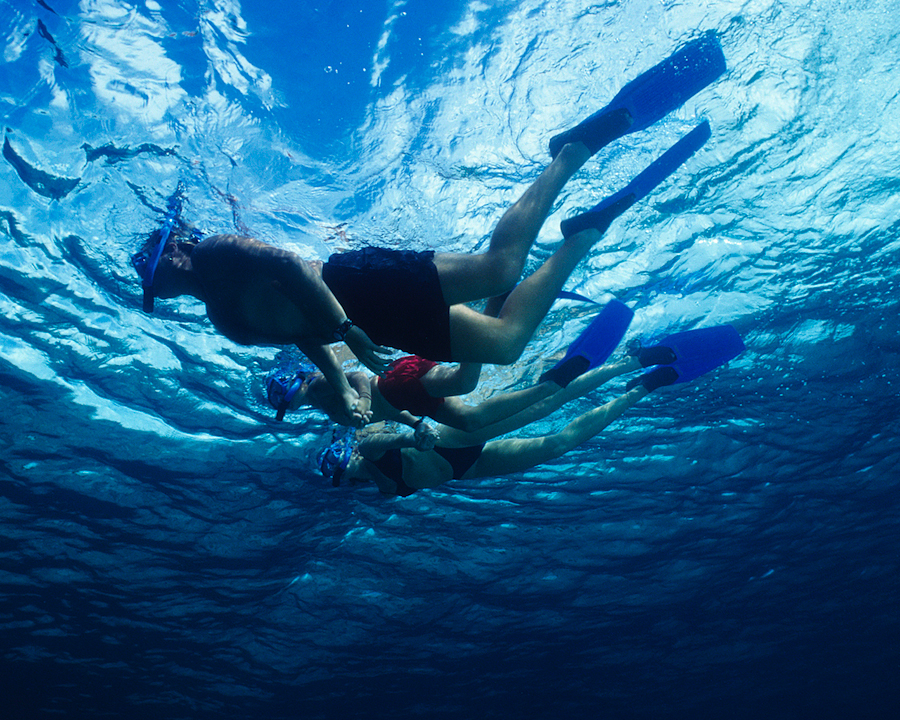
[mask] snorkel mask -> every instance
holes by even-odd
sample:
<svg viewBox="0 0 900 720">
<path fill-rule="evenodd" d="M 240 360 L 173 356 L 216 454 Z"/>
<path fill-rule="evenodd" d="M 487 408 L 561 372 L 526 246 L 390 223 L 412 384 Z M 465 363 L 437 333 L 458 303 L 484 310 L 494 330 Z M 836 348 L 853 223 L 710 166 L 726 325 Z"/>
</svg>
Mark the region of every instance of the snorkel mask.
<svg viewBox="0 0 900 720">
<path fill-rule="evenodd" d="M 266 378 L 266 389 L 268 402 L 276 411 L 276 421 L 282 421 L 291 401 L 307 379 L 309 373 L 300 369 L 281 367 L 277 367 L 270 371 Z"/>
<path fill-rule="evenodd" d="M 320 470 L 325 478 L 331 479 L 333 487 L 339 487 L 340 480 L 351 459 L 353 451 L 349 438 L 344 438 L 333 443 L 322 451 L 317 458 Z"/>
<path fill-rule="evenodd" d="M 163 251 L 181 212 L 182 202 L 183 185 L 180 181 L 175 191 L 168 201 L 166 214 L 159 232 L 159 239 L 152 251 L 142 250 L 132 255 L 131 263 L 142 279 L 143 295 L 143 310 L 148 313 L 152 313 L 154 308 L 153 279 Z"/>
</svg>

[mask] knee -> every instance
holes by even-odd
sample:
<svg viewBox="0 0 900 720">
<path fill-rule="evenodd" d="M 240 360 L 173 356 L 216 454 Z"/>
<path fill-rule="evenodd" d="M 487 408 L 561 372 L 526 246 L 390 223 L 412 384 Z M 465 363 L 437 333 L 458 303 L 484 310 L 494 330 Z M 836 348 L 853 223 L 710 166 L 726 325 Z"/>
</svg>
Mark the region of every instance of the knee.
<svg viewBox="0 0 900 720">
<path fill-rule="evenodd" d="M 495 346 L 495 358 L 489 362 L 498 365 L 511 365 L 518 361 L 524 351 L 527 344 L 527 338 L 524 342 L 518 337 L 510 333 L 508 336 L 501 336 Z"/>
<path fill-rule="evenodd" d="M 458 429 L 464 432 L 469 433 L 473 432 L 476 430 L 480 429 L 474 418 L 468 412 L 458 418 Z"/>
<path fill-rule="evenodd" d="M 491 289 L 487 296 L 492 297 L 506 293 L 512 290 L 519 281 L 524 268 L 524 264 L 506 254 L 498 253 L 488 258 L 486 275 L 489 279 Z"/>
</svg>

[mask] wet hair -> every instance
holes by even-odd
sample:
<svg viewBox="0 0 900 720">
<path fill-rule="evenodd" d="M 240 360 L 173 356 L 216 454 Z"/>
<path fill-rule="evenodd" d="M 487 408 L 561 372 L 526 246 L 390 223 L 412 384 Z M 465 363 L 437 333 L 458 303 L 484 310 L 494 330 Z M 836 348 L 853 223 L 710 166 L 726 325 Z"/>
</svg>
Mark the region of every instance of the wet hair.
<svg viewBox="0 0 900 720">
<path fill-rule="evenodd" d="M 179 219 L 172 228 L 166 241 L 167 243 L 174 242 L 180 251 L 189 256 L 194 248 L 202 239 L 202 233 L 194 227 L 187 224 Z M 141 251 L 149 254 L 155 249 L 160 240 L 163 230 L 162 228 L 156 228 L 149 235 L 145 236 Z"/>
<path fill-rule="evenodd" d="M 160 227 L 151 232 L 144 242 L 143 248 L 131 256 L 131 263 L 141 278 L 143 293 L 143 308 L 145 312 L 152 312 L 154 305 L 154 277 L 164 250 L 170 240 L 174 241 L 181 252 L 190 255 L 194 247 L 202 238 L 202 233 L 198 229 L 182 220 L 180 214 L 182 209 L 184 186 L 179 182 L 174 193 L 167 200 L 166 214 Z"/>
</svg>

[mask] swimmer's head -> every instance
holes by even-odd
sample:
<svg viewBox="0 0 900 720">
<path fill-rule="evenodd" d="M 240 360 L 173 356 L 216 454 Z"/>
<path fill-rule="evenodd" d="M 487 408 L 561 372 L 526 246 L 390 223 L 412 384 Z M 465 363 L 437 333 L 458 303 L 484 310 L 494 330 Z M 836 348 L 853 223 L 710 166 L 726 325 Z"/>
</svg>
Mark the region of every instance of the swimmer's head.
<svg viewBox="0 0 900 720">
<path fill-rule="evenodd" d="M 268 403 L 277 411 L 276 420 L 281 421 L 290 406 L 291 402 L 313 373 L 308 370 L 292 365 L 287 366 L 282 365 L 272 369 L 267 375 L 265 380 Z"/>
<path fill-rule="evenodd" d="M 162 240 L 160 231 L 155 231 L 145 245 L 144 249 L 134 254 L 131 260 L 133 266 L 141 278 L 143 291 L 143 310 L 149 313 L 153 312 L 155 296 L 164 297 L 159 291 L 159 287 L 154 285 L 160 265 L 160 261 L 177 253 L 188 256 L 196 245 L 197 241 L 180 241 L 171 236 L 166 240 Z"/>
<path fill-rule="evenodd" d="M 150 236 L 142 249 L 131 256 L 131 263 L 141 278 L 143 291 L 143 310 L 149 313 L 153 312 L 154 304 L 153 283 L 158 266 L 171 232 L 171 225 L 154 231 Z"/>
<path fill-rule="evenodd" d="M 131 263 L 141 278 L 143 291 L 143 310 L 149 313 L 153 311 L 154 301 L 154 281 L 161 258 L 166 254 L 178 251 L 188 256 L 202 237 L 202 232 L 183 221 L 180 217 L 183 187 L 180 182 L 176 190 L 167 202 L 167 212 L 160 227 L 151 233 L 141 250 L 132 255 Z"/>
<path fill-rule="evenodd" d="M 334 487 L 339 486 L 341 478 L 351 460 L 353 449 L 351 444 L 347 439 L 334 442 L 320 453 L 317 459 L 318 464 L 323 476 L 331 480 Z"/>
</svg>

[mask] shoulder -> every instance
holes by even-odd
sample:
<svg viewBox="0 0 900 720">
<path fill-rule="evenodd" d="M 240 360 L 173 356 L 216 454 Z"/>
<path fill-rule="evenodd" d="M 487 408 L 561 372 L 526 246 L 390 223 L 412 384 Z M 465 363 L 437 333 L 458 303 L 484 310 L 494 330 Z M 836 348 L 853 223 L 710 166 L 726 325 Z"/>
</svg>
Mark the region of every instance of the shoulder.
<svg viewBox="0 0 900 720">
<path fill-rule="evenodd" d="M 203 253 L 232 252 L 236 250 L 249 250 L 256 249 L 260 246 L 271 247 L 255 239 L 246 236 L 229 234 L 220 234 L 208 237 L 204 239 L 194 248 L 194 252 L 200 251 Z"/>
<path fill-rule="evenodd" d="M 249 262 L 255 260 L 276 261 L 294 260 L 297 256 L 288 251 L 246 236 L 227 234 L 210 236 L 202 241 L 193 249 L 192 258 L 199 258 L 201 262 L 206 259 L 214 259 L 219 262 L 227 260 Z"/>
</svg>

